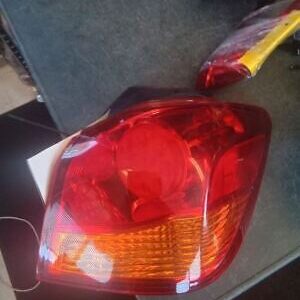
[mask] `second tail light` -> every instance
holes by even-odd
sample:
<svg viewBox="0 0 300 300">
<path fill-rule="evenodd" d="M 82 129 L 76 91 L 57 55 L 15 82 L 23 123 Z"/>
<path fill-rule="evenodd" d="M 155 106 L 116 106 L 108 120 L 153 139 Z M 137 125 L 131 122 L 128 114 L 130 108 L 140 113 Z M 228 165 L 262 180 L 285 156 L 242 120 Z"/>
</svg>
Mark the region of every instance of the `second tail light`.
<svg viewBox="0 0 300 300">
<path fill-rule="evenodd" d="M 199 90 L 213 89 L 222 87 L 239 81 L 245 78 L 249 78 L 254 77 L 270 54 L 275 50 L 278 45 L 295 32 L 300 29 L 300 0 L 288 0 L 286 1 L 280 1 L 268 6 L 262 8 L 252 13 L 244 19 L 235 32 L 218 47 L 201 68 L 198 76 L 196 85 Z"/>
</svg>

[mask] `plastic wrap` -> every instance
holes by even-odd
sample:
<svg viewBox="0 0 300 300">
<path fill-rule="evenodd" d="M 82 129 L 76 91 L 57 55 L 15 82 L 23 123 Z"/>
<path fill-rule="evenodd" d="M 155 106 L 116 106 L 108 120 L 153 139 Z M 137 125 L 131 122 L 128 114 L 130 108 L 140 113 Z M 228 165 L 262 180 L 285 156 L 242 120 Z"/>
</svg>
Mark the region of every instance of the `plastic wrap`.
<svg viewBox="0 0 300 300">
<path fill-rule="evenodd" d="M 217 49 L 204 64 L 200 70 L 196 85 L 199 90 L 222 87 L 241 80 L 245 78 L 250 78 L 256 75 L 264 62 L 276 47 L 289 36 L 296 32 L 300 27 L 300 0 L 295 1 L 285 1 L 264 7 L 254 12 L 244 19 L 236 31 L 222 44 Z"/>
</svg>

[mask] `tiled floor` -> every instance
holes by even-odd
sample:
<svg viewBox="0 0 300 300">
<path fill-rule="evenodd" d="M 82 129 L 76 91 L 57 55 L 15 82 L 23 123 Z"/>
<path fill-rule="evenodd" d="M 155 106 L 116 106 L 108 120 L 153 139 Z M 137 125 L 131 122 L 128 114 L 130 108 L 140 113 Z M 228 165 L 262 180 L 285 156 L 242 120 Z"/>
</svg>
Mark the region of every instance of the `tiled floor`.
<svg viewBox="0 0 300 300">
<path fill-rule="evenodd" d="M 21 105 L 27 103 L 36 97 L 36 93 L 33 91 L 32 87 L 26 85 L 21 81 L 16 73 L 10 65 L 6 64 L 1 64 L 0 69 L 0 114 L 4 113 Z"/>
</svg>

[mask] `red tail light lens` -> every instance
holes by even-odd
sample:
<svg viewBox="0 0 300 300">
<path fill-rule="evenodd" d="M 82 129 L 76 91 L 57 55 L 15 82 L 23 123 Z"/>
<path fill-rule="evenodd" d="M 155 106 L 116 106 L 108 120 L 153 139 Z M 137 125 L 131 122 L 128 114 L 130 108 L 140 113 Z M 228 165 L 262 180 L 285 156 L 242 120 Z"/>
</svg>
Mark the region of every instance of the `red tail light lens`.
<svg viewBox="0 0 300 300">
<path fill-rule="evenodd" d="M 197 79 L 196 86 L 200 90 L 220 88 L 239 81 L 245 78 L 250 78 L 255 76 L 265 61 L 278 45 L 300 28 L 300 0 L 289 0 L 287 1 L 280 1 L 268 6 L 262 8 L 252 13 L 244 19 L 236 31 L 223 42 L 209 58 L 201 68 Z"/>
<path fill-rule="evenodd" d="M 218 277 L 230 263 L 240 245 L 257 197 L 268 148 L 271 126 L 267 113 L 258 107 L 209 101 L 202 97 L 145 102 L 86 129 L 71 141 L 57 162 L 49 195 L 41 242 L 38 266 L 38 279 L 48 281 L 95 289 L 134 294 L 165 294 L 186 292 L 204 286 Z"/>
<path fill-rule="evenodd" d="M 250 70 L 243 64 L 239 63 L 239 59 L 245 54 L 246 50 L 241 48 L 237 53 L 226 53 L 222 54 L 216 53 L 215 57 L 211 58 L 211 62 L 207 62 L 201 69 L 198 76 L 196 84 L 197 89 L 202 90 L 212 89 L 219 88 L 238 82 L 246 78 L 251 78 L 252 76 Z M 237 45 L 235 44 L 231 44 L 234 49 Z"/>
</svg>

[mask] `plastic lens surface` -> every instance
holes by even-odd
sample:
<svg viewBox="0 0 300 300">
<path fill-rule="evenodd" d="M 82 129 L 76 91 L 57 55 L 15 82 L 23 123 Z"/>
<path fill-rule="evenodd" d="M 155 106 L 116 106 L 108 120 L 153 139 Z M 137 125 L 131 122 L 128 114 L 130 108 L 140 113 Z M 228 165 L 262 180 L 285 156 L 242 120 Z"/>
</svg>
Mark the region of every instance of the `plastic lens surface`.
<svg viewBox="0 0 300 300">
<path fill-rule="evenodd" d="M 87 288 L 134 294 L 171 294 L 187 292 L 203 286 L 216 279 L 229 265 L 240 245 L 254 207 L 263 172 L 269 142 L 271 126 L 267 113 L 260 108 L 244 105 L 215 102 L 202 97 L 187 98 L 145 102 L 86 129 L 71 141 L 61 155 L 54 170 L 43 229 L 38 266 L 38 279 Z"/>
</svg>

